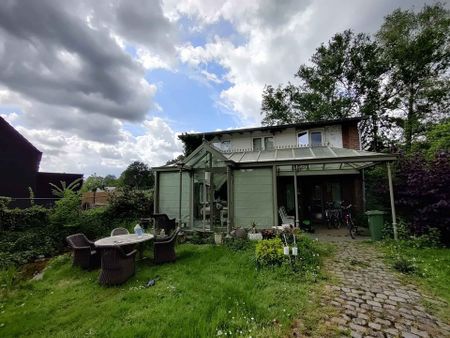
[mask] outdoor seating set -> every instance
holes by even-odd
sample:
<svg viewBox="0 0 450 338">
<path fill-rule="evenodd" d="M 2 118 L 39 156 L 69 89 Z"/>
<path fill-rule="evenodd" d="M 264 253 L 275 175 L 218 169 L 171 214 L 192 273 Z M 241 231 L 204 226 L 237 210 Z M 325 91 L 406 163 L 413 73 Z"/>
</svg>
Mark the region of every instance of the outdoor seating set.
<svg viewBox="0 0 450 338">
<path fill-rule="evenodd" d="M 143 251 L 142 244 L 147 241 L 153 240 L 154 263 L 159 264 L 176 261 L 175 245 L 179 230 L 176 226 L 175 219 L 169 219 L 167 215 L 163 214 L 156 214 L 151 217 L 154 219 L 154 229 L 155 235 L 143 233 L 130 234 L 126 228 L 117 228 L 112 230 L 111 236 L 100 239 L 94 242 L 89 240 L 84 234 L 80 233 L 68 236 L 66 239 L 73 253 L 73 265 L 88 270 L 92 270 L 101 267 L 101 271 L 99 277 L 99 283 L 103 285 L 116 285 L 124 283 L 135 274 L 136 266 L 136 255 L 138 251 L 135 246 L 140 245 L 140 259 Z"/>
</svg>

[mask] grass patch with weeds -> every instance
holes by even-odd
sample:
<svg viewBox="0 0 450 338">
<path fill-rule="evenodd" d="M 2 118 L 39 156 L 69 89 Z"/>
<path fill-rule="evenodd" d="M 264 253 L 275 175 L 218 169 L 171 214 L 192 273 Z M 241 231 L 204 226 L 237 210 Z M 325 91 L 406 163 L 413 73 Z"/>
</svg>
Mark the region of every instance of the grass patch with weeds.
<svg viewBox="0 0 450 338">
<path fill-rule="evenodd" d="M 383 242 L 376 245 L 384 254 L 387 261 L 394 268 L 402 273 L 405 280 L 421 286 L 427 293 L 436 296 L 446 302 L 446 305 L 439 302 L 435 302 L 428 306 L 441 315 L 445 320 L 450 321 L 450 258 L 450 248 L 418 248 L 401 242 L 397 243 L 393 242 Z M 425 303 L 430 303 L 430 301 L 425 300 Z"/>
<path fill-rule="evenodd" d="M 299 319 L 304 323 L 305 330 L 312 334 L 319 320 L 320 307 L 318 297 L 323 281 L 314 282 L 297 274 L 287 275 L 275 269 L 257 270 L 254 261 L 254 249 L 234 251 L 222 246 L 184 244 L 177 247 L 177 263 L 155 266 L 146 260 L 138 262 L 136 275 L 122 286 L 106 288 L 99 285 L 97 281 L 99 271 L 88 272 L 72 267 L 69 255 L 59 256 L 50 261 L 42 280 L 35 281 L 27 280 L 9 287 L 9 292 L 0 298 L 0 336 L 59 337 L 75 336 L 114 337 L 208 337 L 217 336 L 274 337 L 290 334 L 294 320 Z M 161 277 L 154 287 L 145 288 L 143 284 L 157 275 Z M 5 276 L 9 285 L 11 277 Z"/>
</svg>

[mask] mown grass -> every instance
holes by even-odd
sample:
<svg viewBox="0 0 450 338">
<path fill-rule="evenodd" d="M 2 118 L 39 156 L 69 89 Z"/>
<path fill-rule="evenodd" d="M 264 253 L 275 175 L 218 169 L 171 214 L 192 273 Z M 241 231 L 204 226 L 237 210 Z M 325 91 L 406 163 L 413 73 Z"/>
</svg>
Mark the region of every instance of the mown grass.
<svg viewBox="0 0 450 338">
<path fill-rule="evenodd" d="M 429 294 L 436 296 L 445 301 L 448 305 L 438 306 L 434 308 L 445 320 L 450 321 L 450 249 L 446 248 L 417 248 L 409 243 L 399 243 L 390 242 L 378 245 L 385 255 L 389 263 L 392 265 L 400 259 L 409 263 L 413 269 L 412 273 L 403 274 L 404 278 L 420 286 Z M 430 306 L 433 307 L 432 303 Z"/>
<path fill-rule="evenodd" d="M 69 255 L 64 255 L 53 259 L 40 281 L 25 281 L 13 287 L 0 301 L 0 336 L 7 337 L 25 336 L 34 337 L 78 337 L 85 336 L 108 337 L 193 337 L 232 336 L 259 337 L 282 336 L 289 333 L 291 324 L 296 320 L 300 320 L 304 329 L 313 335 L 318 322 L 323 314 L 317 298 L 321 291 L 321 282 L 298 276 L 280 273 L 279 269 L 270 270 L 256 270 L 254 260 L 254 248 L 236 252 L 223 247 L 184 244 L 177 247 L 177 263 L 155 266 L 145 260 L 138 263 L 137 274 L 123 286 L 106 288 L 97 283 L 98 271 L 88 272 L 72 267 Z M 157 275 L 161 277 L 154 287 L 143 288 L 145 282 Z"/>
</svg>

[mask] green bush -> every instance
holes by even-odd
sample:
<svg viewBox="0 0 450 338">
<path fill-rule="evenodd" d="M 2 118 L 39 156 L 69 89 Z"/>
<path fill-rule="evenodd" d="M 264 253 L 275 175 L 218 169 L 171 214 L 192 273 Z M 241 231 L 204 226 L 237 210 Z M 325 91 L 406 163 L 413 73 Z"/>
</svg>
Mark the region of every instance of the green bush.
<svg viewBox="0 0 450 338">
<path fill-rule="evenodd" d="M 398 240 L 404 245 L 417 248 L 436 248 L 441 246 L 441 235 L 439 229 L 433 228 L 429 228 L 426 233 L 419 236 L 412 235 L 408 227 L 403 219 L 401 219 L 397 225 L 397 232 Z M 393 240 L 393 231 L 392 224 L 388 223 L 385 223 L 382 231 L 383 233 L 383 238 L 388 241 Z"/>
<path fill-rule="evenodd" d="M 133 218 L 138 219 L 142 217 L 147 217 L 153 213 L 153 191 L 151 190 L 143 191 L 126 188 L 117 189 L 111 196 L 109 202 L 108 210 L 111 216 L 111 217 L 125 219 Z"/>
<path fill-rule="evenodd" d="M 233 251 L 241 251 L 249 249 L 252 245 L 251 240 L 233 237 L 230 238 L 225 238 L 223 242 L 224 246 L 228 248 Z"/>
<path fill-rule="evenodd" d="M 13 209 L 8 209 L 5 204 L 0 204 L 0 229 L 5 230 L 19 228 L 40 227 L 45 226 L 49 224 L 49 210 L 41 206 L 34 206 L 24 209 L 15 208 Z"/>
<path fill-rule="evenodd" d="M 261 267 L 268 266 L 274 266 L 281 265 L 285 259 L 283 252 L 283 244 L 280 238 L 276 238 L 272 239 L 264 240 L 258 242 L 256 245 L 256 261 L 257 265 Z"/>
<path fill-rule="evenodd" d="M 79 194 L 70 190 L 65 190 L 62 198 L 55 202 L 55 205 L 51 212 L 50 217 L 50 221 L 54 224 L 61 226 L 73 225 L 75 224 L 80 212 L 81 199 Z"/>
<path fill-rule="evenodd" d="M 413 261 L 409 260 L 402 256 L 398 256 L 393 263 L 393 267 L 398 271 L 405 274 L 411 274 L 416 273 L 418 272 L 418 268 L 416 264 Z"/>
</svg>

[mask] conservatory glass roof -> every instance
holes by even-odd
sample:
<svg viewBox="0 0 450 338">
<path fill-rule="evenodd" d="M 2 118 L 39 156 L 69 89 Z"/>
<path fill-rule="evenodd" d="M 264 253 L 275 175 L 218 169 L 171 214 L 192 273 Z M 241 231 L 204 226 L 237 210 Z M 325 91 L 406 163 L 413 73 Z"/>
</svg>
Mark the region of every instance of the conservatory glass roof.
<svg viewBox="0 0 450 338">
<path fill-rule="evenodd" d="M 301 147 L 287 147 L 264 151 L 255 151 L 248 149 L 240 149 L 228 151 L 223 151 L 206 142 L 205 142 L 183 161 L 183 167 L 187 169 L 196 167 L 202 161 L 206 154 L 211 154 L 213 162 L 213 167 L 221 167 L 227 164 L 239 167 L 248 167 L 274 165 L 280 166 L 285 165 L 297 165 L 297 170 L 314 172 L 321 171 L 328 171 L 359 170 L 374 165 L 379 162 L 383 162 L 396 160 L 396 155 L 343 148 L 338 148 L 327 146 Z"/>
</svg>

